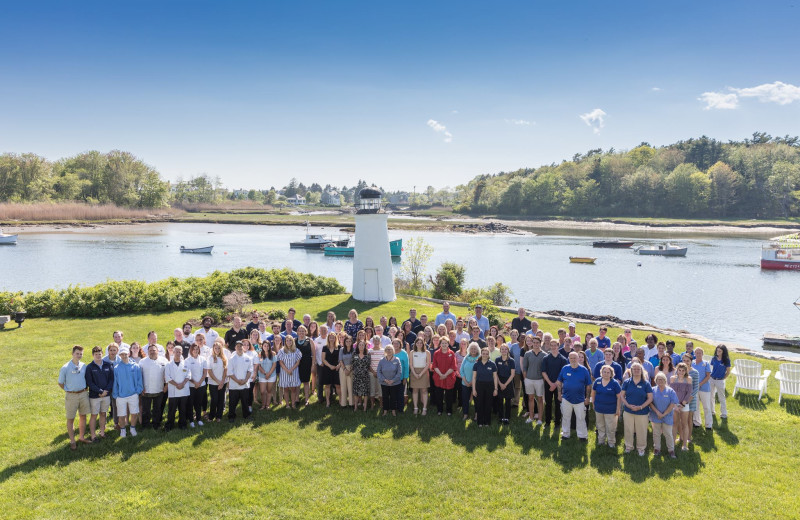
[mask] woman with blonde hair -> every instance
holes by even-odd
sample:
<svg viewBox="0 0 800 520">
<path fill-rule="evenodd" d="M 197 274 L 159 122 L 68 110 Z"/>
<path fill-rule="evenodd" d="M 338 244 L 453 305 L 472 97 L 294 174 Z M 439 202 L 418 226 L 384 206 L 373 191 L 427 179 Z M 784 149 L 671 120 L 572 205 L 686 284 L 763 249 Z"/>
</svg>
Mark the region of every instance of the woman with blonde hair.
<svg viewBox="0 0 800 520">
<path fill-rule="evenodd" d="M 426 347 L 424 338 L 418 336 L 415 340 L 410 362 L 410 385 L 415 416 L 419 411 L 419 400 L 422 399 L 422 415 L 427 415 L 428 390 L 430 386 L 429 368 L 431 364 L 431 357 L 429 352 Z"/>
<path fill-rule="evenodd" d="M 680 437 L 682 446 L 681 451 L 688 451 L 688 443 L 690 438 L 692 426 L 692 413 L 690 409 L 692 398 L 693 382 L 686 363 L 682 362 L 677 365 L 675 372 L 670 381 L 670 385 L 676 393 L 678 400 L 678 404 L 674 409 L 676 427 L 674 429 L 674 438 Z"/>
<path fill-rule="evenodd" d="M 340 406 L 344 407 L 348 405 L 353 406 L 355 402 L 353 395 L 353 359 L 355 351 L 353 347 L 353 338 L 348 335 L 344 335 L 342 345 L 339 349 L 339 383 L 341 391 L 339 395 Z"/>
<path fill-rule="evenodd" d="M 303 354 L 296 347 L 294 337 L 287 335 L 285 339 L 285 345 L 280 351 L 277 356 L 281 369 L 281 375 L 278 383 L 278 387 L 283 389 L 287 407 L 291 409 L 296 409 L 299 396 L 300 379 L 299 374 L 299 367 Z"/>
<path fill-rule="evenodd" d="M 622 403 L 624 407 L 623 417 L 625 448 L 626 455 L 634 449 L 634 435 L 639 456 L 644 456 L 647 444 L 648 416 L 650 404 L 653 400 L 653 391 L 651 386 L 644 376 L 644 369 L 636 358 L 630 368 L 630 377 L 623 382 L 621 396 Z"/>
<path fill-rule="evenodd" d="M 661 451 L 661 441 L 662 435 L 665 439 L 667 448 L 670 458 L 676 458 L 674 450 L 673 422 L 674 423 L 673 411 L 679 402 L 676 392 L 667 385 L 667 377 L 664 372 L 659 372 L 655 377 L 656 388 L 653 391 L 653 397 L 650 406 L 650 419 L 653 431 L 653 438 L 654 456 L 659 456 Z"/>
<path fill-rule="evenodd" d="M 353 368 L 353 403 L 354 411 L 356 411 L 360 402 L 363 402 L 363 410 L 366 411 L 368 399 L 370 395 L 370 376 L 371 360 L 366 341 L 361 340 L 357 342 L 352 364 Z"/>
<path fill-rule="evenodd" d="M 225 392 L 227 381 L 227 367 L 228 361 L 224 354 L 224 342 L 222 338 L 217 338 L 212 346 L 211 353 L 207 360 L 205 375 L 208 379 L 208 383 L 210 398 L 209 418 L 220 423 L 222 416 L 225 403 Z"/>
<path fill-rule="evenodd" d="M 615 372 L 611 365 L 601 365 L 600 370 L 600 377 L 596 378 L 592 386 L 590 401 L 595 411 L 598 444 L 602 445 L 607 443 L 610 448 L 615 448 L 617 427 L 621 408 L 621 387 L 615 378 Z"/>
</svg>

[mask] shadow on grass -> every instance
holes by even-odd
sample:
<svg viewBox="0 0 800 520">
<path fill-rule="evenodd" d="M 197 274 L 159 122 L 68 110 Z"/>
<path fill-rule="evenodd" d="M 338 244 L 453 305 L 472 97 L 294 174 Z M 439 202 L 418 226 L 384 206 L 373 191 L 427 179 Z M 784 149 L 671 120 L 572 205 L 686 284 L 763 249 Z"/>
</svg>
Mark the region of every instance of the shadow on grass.
<svg viewBox="0 0 800 520">
<path fill-rule="evenodd" d="M 746 393 L 746 394 L 739 392 L 735 398 L 741 407 L 755 411 L 766 411 L 768 405 L 775 400 L 768 395 L 764 395 L 760 400 L 756 394 Z"/>
<path fill-rule="evenodd" d="M 796 416 L 800 416 L 800 399 L 794 399 L 783 397 L 782 401 L 780 406 L 788 413 Z"/>
<path fill-rule="evenodd" d="M 327 312 L 332 311 L 335 313 L 338 320 L 345 322 L 348 318 L 348 314 L 351 309 L 355 309 L 359 314 L 359 319 L 363 322 L 366 316 L 361 316 L 362 312 L 375 308 L 376 304 L 374 303 L 359 301 L 351 297 L 330 309 L 319 312 L 311 318 L 319 323 L 325 323 L 327 319 Z M 403 316 L 396 316 L 398 324 L 409 317 L 405 315 Z M 372 316 L 376 324 L 378 324 L 380 316 Z M 434 320 L 431 317 L 431 322 Z"/>
<path fill-rule="evenodd" d="M 653 477 L 666 480 L 678 473 L 688 476 L 696 475 L 704 466 L 700 454 L 716 451 L 716 437 L 727 444 L 738 444 L 738 439 L 727 427 L 727 421 L 723 421 L 713 433 L 700 428 L 694 431 L 694 442 L 690 452 L 678 452 L 678 460 L 652 457 L 652 437 L 648 434 L 648 455 L 640 458 L 635 451 L 625 456 L 622 428 L 617 429 L 617 447 L 596 446 L 591 421 L 589 425 L 589 443 L 580 442 L 573 430 L 570 439 L 561 439 L 560 427 L 528 424 L 516 417 L 510 425 L 500 425 L 494 416 L 490 427 L 480 428 L 471 420 L 463 422 L 457 409 L 452 416 L 437 416 L 434 410 L 427 417 L 415 416 L 409 412 L 383 417 L 378 409 L 365 412 L 333 404 L 330 409 L 315 403 L 295 411 L 280 407 L 267 412 L 257 411 L 248 422 L 239 417 L 233 425 L 226 423 L 210 424 L 198 429 L 163 431 L 143 430 L 134 438 L 121 439 L 112 430 L 102 442 L 92 445 L 79 445 L 76 451 L 69 450 L 66 433 L 60 433 L 49 443 L 56 448 L 48 453 L 18 463 L 0 471 L 0 483 L 16 475 L 32 473 L 44 466 L 64 466 L 76 461 L 89 461 L 105 459 L 110 455 L 119 457 L 121 461 L 165 443 L 176 443 L 188 438 L 194 447 L 200 447 L 204 442 L 216 440 L 240 428 L 261 429 L 277 421 L 291 421 L 299 429 L 314 428 L 319 432 L 330 435 L 355 434 L 367 439 L 380 438 L 399 440 L 415 438 L 428 444 L 443 438 L 471 453 L 482 448 L 491 453 L 504 449 L 509 445 L 518 446 L 522 454 L 554 461 L 565 474 L 589 466 L 605 476 L 623 470 L 635 482 L 643 482 Z"/>
</svg>

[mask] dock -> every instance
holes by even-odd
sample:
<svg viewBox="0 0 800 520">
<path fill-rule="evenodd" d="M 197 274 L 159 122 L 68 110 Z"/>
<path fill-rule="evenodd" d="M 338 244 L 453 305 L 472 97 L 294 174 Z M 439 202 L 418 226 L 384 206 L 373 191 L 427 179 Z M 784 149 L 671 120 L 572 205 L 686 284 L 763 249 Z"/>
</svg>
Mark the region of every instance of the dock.
<svg viewBox="0 0 800 520">
<path fill-rule="evenodd" d="M 775 346 L 796 348 L 800 348 L 800 337 L 796 336 L 790 336 L 781 334 L 769 333 L 765 333 L 763 336 L 763 342 L 765 346 Z"/>
</svg>

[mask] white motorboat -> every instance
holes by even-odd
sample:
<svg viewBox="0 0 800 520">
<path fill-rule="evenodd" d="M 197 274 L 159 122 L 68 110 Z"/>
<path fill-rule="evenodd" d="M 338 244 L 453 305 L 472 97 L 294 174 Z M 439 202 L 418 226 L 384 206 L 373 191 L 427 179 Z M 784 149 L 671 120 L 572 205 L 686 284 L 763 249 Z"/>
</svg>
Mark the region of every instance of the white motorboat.
<svg viewBox="0 0 800 520">
<path fill-rule="evenodd" d="M 180 246 L 180 253 L 208 254 L 212 253 L 213 247 L 215 246 L 211 246 L 196 248 L 187 248 L 183 246 Z"/>
<path fill-rule="evenodd" d="M 688 249 L 687 247 L 682 247 L 667 243 L 668 244 L 652 246 L 645 247 L 643 246 L 635 249 L 635 252 L 641 255 L 671 256 L 685 257 Z"/>
<path fill-rule="evenodd" d="M 326 246 L 333 246 L 346 247 L 351 239 L 349 235 L 330 236 L 325 234 L 311 233 L 309 231 L 309 227 L 307 224 L 306 234 L 304 239 L 300 241 L 290 242 L 290 248 L 300 248 L 320 250 L 320 251 Z"/>
<path fill-rule="evenodd" d="M 13 235 L 2 233 L 2 230 L 0 230 L 0 245 L 15 245 L 17 242 L 18 235 L 15 234 Z"/>
</svg>

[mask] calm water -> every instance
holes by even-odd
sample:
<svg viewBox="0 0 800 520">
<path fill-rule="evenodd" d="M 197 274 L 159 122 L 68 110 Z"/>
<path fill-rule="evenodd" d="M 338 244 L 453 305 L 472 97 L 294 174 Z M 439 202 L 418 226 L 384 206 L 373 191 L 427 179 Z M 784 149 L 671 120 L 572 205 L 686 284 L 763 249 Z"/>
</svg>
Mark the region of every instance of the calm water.
<svg viewBox="0 0 800 520">
<path fill-rule="evenodd" d="M 762 271 L 759 266 L 761 239 L 746 238 L 692 237 L 674 241 L 689 246 L 687 258 L 640 257 L 629 250 L 592 249 L 593 237 L 582 231 L 580 236 L 484 235 L 420 233 L 435 249 L 428 271 L 433 272 L 442 261 L 455 261 L 467 267 L 467 286 L 486 286 L 499 281 L 511 286 L 517 301 L 528 308 L 545 311 L 554 309 L 593 314 L 609 314 L 665 327 L 686 330 L 759 349 L 764 331 L 800 334 L 800 314 L 792 303 L 800 296 L 800 273 Z M 302 238 L 305 230 L 301 227 L 195 224 L 150 224 L 96 229 L 22 233 L 18 246 L 0 247 L 0 258 L 7 271 L 0 284 L 2 290 L 34 290 L 78 284 L 91 284 L 110 279 L 132 279 L 155 280 L 170 276 L 202 275 L 218 269 L 227 271 L 241 266 L 284 267 L 337 277 L 348 289 L 352 281 L 352 259 L 323 257 L 322 253 L 289 249 L 288 242 Z M 180 254 L 179 247 L 216 246 L 212 255 Z M 596 265 L 569 264 L 568 256 L 597 256 Z M 411 238 L 412 232 L 390 232 L 390 238 Z M 637 238 L 637 243 L 660 243 L 662 238 Z M 335 228 L 314 228 L 318 232 L 339 233 Z"/>
</svg>

